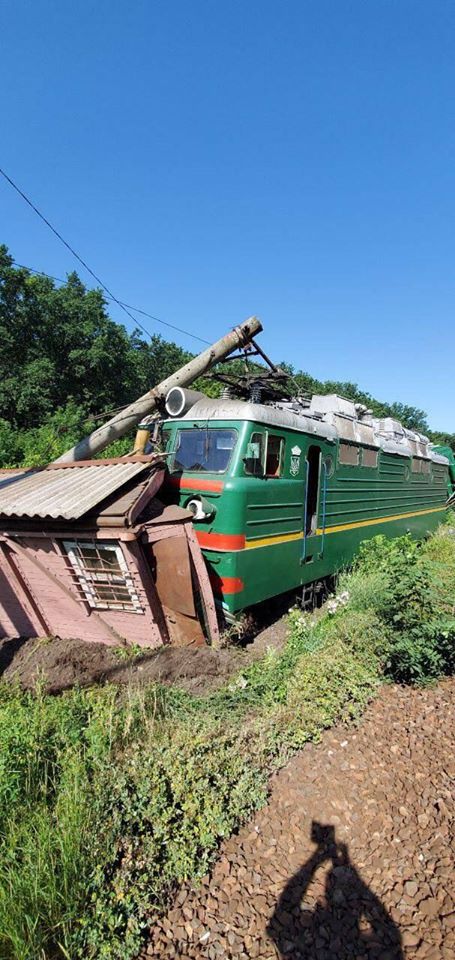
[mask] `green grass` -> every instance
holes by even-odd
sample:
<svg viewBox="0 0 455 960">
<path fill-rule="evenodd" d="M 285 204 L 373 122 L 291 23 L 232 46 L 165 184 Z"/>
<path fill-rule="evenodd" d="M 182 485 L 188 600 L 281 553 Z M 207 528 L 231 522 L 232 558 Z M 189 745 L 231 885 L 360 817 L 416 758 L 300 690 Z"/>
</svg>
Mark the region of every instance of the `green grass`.
<svg viewBox="0 0 455 960">
<path fill-rule="evenodd" d="M 392 543 L 379 538 L 364 547 L 352 573 L 342 577 L 339 592 L 350 595 L 317 618 L 291 611 L 289 639 L 281 653 L 271 652 L 214 694 L 201 698 L 157 685 L 125 695 L 111 685 L 91 690 L 70 690 L 58 698 L 0 686 L 0 957 L 4 960 L 91 960 L 128 960 L 138 954 L 150 916 L 161 909 L 176 886 L 187 879 L 196 880 L 208 871 L 221 839 L 229 835 L 266 800 L 268 774 L 308 740 L 317 741 L 323 730 L 338 720 L 355 721 L 384 678 L 425 682 L 453 669 L 455 573 L 455 540 L 445 528 L 419 548 L 406 538 Z"/>
</svg>

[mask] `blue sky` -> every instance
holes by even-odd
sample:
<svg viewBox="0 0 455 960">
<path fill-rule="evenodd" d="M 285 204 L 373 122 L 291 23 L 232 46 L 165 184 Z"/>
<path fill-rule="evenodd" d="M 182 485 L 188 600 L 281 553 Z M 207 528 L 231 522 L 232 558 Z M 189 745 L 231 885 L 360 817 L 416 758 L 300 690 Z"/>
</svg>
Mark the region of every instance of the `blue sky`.
<svg viewBox="0 0 455 960">
<path fill-rule="evenodd" d="M 0 9 L 1 164 L 119 297 L 211 340 L 251 313 L 264 321 L 263 347 L 276 360 L 284 359 L 318 377 L 353 380 L 378 397 L 424 407 L 432 427 L 455 431 L 454 375 L 455 71 L 455 8 L 452 2 L 413 0 L 223 0 L 77 0 L 3 0 Z M 18 261 L 60 276 L 75 268 L 71 256 L 3 180 L 0 184 L 0 237 Z M 195 341 L 177 336 L 182 346 L 197 348 Z M 149 321 L 150 332 L 167 332 Z M 111 316 L 126 320 L 116 307 Z"/>
</svg>

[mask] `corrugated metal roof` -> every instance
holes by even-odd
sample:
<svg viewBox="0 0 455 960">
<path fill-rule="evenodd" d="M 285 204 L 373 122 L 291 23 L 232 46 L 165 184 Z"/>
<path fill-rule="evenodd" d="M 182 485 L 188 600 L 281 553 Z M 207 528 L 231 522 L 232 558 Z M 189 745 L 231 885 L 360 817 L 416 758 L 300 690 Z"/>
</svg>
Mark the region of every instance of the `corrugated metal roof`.
<svg viewBox="0 0 455 960">
<path fill-rule="evenodd" d="M 20 476 L 28 472 L 26 468 L 16 467 L 18 468 L 0 468 L 0 482 L 4 482 L 9 478 L 11 479 L 17 476 Z"/>
<path fill-rule="evenodd" d="M 61 519 L 73 520 L 79 518 L 149 466 L 149 463 L 131 461 L 122 463 L 53 468 L 23 474 L 0 476 L 0 516 Z"/>
</svg>

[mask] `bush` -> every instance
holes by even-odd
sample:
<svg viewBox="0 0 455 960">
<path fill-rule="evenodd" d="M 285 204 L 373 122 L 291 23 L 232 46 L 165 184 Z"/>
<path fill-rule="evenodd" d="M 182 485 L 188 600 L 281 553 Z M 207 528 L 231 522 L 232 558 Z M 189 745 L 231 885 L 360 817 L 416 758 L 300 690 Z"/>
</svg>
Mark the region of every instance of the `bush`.
<svg viewBox="0 0 455 960">
<path fill-rule="evenodd" d="M 353 594 L 353 604 L 361 605 L 363 599 L 383 626 L 385 641 L 384 671 L 392 680 L 407 683 L 426 683 L 452 672 L 455 666 L 455 539 L 448 528 L 442 525 L 438 532 L 422 545 L 406 537 L 388 541 L 383 537 L 377 537 L 361 546 L 350 582 Z"/>
<path fill-rule="evenodd" d="M 70 399 L 64 408 L 59 408 L 43 422 L 41 426 L 26 430 L 18 431 L 7 421 L 0 419 L 0 467 L 36 467 L 45 465 L 57 458 L 95 428 L 96 422 L 88 417 L 85 408 L 76 405 Z M 134 431 L 112 443 L 96 457 L 123 457 L 133 450 L 135 435 Z"/>
</svg>

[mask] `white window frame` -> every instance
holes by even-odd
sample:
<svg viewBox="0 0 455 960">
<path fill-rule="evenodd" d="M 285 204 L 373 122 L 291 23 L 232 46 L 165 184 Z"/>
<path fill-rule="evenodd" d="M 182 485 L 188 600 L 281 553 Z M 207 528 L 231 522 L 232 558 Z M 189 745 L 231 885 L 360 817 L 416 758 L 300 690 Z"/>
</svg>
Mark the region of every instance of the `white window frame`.
<svg viewBox="0 0 455 960">
<path fill-rule="evenodd" d="M 85 597 L 91 608 L 125 612 L 143 613 L 143 609 L 133 583 L 133 579 L 121 547 L 119 543 L 114 541 L 92 540 L 63 540 L 63 546 Z M 104 572 L 88 571 L 78 554 L 78 548 L 96 551 L 98 548 L 111 551 L 116 557 L 122 576 L 113 573 L 108 575 Z M 118 585 L 125 587 L 129 595 L 130 601 L 103 601 L 99 599 L 92 585 L 94 583 Z"/>
</svg>

